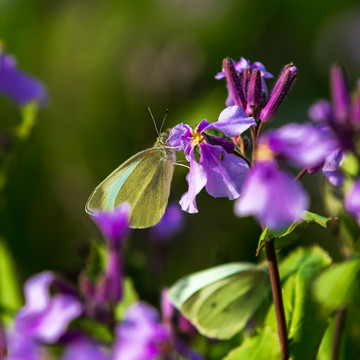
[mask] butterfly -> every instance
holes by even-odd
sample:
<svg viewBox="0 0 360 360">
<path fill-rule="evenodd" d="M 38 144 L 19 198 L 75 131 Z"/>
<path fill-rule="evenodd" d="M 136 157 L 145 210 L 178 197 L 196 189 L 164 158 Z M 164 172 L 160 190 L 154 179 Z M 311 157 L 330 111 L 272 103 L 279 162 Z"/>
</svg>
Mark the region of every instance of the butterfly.
<svg viewBox="0 0 360 360">
<path fill-rule="evenodd" d="M 130 218 L 130 228 L 147 228 L 155 225 L 161 220 L 166 208 L 170 192 L 170 187 L 173 174 L 174 166 L 176 160 L 175 151 L 168 143 L 168 133 L 161 133 L 153 147 L 142 151 L 136 154 L 123 163 L 95 188 L 91 194 L 85 206 L 85 211 L 90 214 L 96 216 L 97 210 L 106 211 L 110 211 L 117 207 L 120 203 L 127 202 L 131 205 Z"/>
<path fill-rule="evenodd" d="M 228 339 L 244 328 L 249 320 L 259 308 L 263 302 L 268 296 L 270 288 L 268 270 L 262 266 L 250 263 L 229 263 L 204 270 L 190 275 L 179 280 L 170 288 L 168 293 L 172 302 L 179 311 L 195 325 L 199 332 L 211 338 Z"/>
</svg>

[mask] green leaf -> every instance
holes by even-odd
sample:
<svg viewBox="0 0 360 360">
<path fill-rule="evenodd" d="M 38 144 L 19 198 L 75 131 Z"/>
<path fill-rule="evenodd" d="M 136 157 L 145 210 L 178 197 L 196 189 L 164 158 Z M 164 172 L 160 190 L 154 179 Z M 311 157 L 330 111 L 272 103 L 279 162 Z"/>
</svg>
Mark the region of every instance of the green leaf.
<svg viewBox="0 0 360 360">
<path fill-rule="evenodd" d="M 274 239 L 274 244 L 276 249 L 280 249 L 285 247 L 295 242 L 307 228 L 310 223 L 315 223 L 319 225 L 324 228 L 328 227 L 334 220 L 334 218 L 328 218 L 308 211 L 304 211 L 303 217 L 303 221 L 293 223 L 290 227 L 285 230 L 279 231 L 270 230 L 267 228 L 265 228 L 260 236 L 257 253 L 264 244 L 264 242 L 269 240 Z"/>
<path fill-rule="evenodd" d="M 13 260 L 11 255 L 6 246 L 4 240 L 0 238 L 0 303 L 2 319 L 1 319 L 6 325 L 10 325 L 12 322 L 13 315 L 22 305 L 22 295 L 21 286 L 19 285 L 16 267 Z"/>
<path fill-rule="evenodd" d="M 280 273 L 283 285 L 283 298 L 287 322 L 291 360 L 315 359 L 321 340 L 328 325 L 328 319 L 329 313 L 324 313 L 317 302 L 311 296 L 311 282 L 319 272 L 330 265 L 331 259 L 327 253 L 319 247 L 315 246 L 310 248 L 301 248 L 292 253 L 284 259 L 280 266 Z M 276 329 L 276 321 L 274 307 L 271 306 L 266 323 Z"/>
<path fill-rule="evenodd" d="M 260 266 L 249 263 L 230 263 L 205 270 L 191 275 L 179 280 L 175 285 L 170 288 L 169 293 L 170 298 L 173 303 L 197 328 L 201 333 L 209 337 L 222 339 L 226 339 L 230 338 L 243 329 L 247 322 L 253 315 L 267 296 L 270 288 L 268 274 L 267 270 Z"/>
<path fill-rule="evenodd" d="M 275 330 L 270 327 L 266 327 L 262 329 L 255 335 L 247 337 L 241 345 L 237 348 L 231 351 L 223 360 L 258 360 L 262 359 L 271 360 L 279 360 L 281 357 L 280 352 L 280 348 L 276 330 Z"/>
<path fill-rule="evenodd" d="M 321 274 L 314 283 L 314 293 L 319 302 L 331 310 L 334 310 L 342 305 L 360 307 L 360 258 L 358 257 L 347 262 L 335 265 Z"/>
<path fill-rule="evenodd" d="M 138 296 L 135 289 L 133 282 L 131 278 L 125 278 L 123 286 L 123 298 L 121 302 L 117 304 L 114 311 L 115 311 L 115 317 L 117 321 L 119 321 L 123 320 L 125 313 L 128 308 L 128 307 L 137 302 L 138 302 Z"/>
</svg>

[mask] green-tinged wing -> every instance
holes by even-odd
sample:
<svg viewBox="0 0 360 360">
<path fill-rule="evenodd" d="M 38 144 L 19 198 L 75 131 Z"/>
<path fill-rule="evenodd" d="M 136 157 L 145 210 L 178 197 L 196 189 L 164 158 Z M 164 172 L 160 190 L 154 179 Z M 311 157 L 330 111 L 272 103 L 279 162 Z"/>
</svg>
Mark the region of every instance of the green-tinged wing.
<svg viewBox="0 0 360 360">
<path fill-rule="evenodd" d="M 126 202 L 130 203 L 131 207 L 130 220 L 130 227 L 135 228 L 144 228 L 152 226 L 159 222 L 165 210 L 170 192 L 170 187 L 175 159 L 174 149 L 160 146 L 145 150 L 136 154 L 124 163 L 112 173 L 99 185 L 98 185 L 90 196 L 85 209 L 89 214 L 96 215 L 96 210 L 111 211 L 121 203 Z"/>
<path fill-rule="evenodd" d="M 189 276 L 178 281 L 170 290 L 169 295 L 175 306 L 197 327 L 200 332 L 209 337 L 223 339 L 228 339 L 244 328 L 247 322 L 254 314 L 268 294 L 269 288 L 268 274 L 266 270 L 254 264 L 248 263 L 233 263 L 212 268 Z"/>
</svg>

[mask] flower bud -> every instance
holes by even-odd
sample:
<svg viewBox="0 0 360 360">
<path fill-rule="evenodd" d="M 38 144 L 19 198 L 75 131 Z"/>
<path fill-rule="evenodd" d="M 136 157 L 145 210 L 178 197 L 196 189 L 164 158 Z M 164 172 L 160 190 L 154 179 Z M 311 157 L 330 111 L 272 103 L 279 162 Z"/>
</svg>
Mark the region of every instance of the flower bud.
<svg viewBox="0 0 360 360">
<path fill-rule="evenodd" d="M 266 105 L 263 109 L 260 114 L 260 119 L 265 122 L 269 122 L 272 121 L 280 105 L 283 101 L 297 75 L 297 68 L 291 64 L 285 66 L 283 71 L 273 89 L 268 101 Z"/>
<path fill-rule="evenodd" d="M 223 61 L 223 65 L 228 85 L 229 92 L 234 101 L 235 105 L 241 106 L 244 111 L 246 110 L 246 101 L 244 91 L 240 81 L 239 76 L 235 68 L 232 60 L 226 57 Z"/>
<path fill-rule="evenodd" d="M 261 74 L 259 69 L 255 69 L 252 73 L 248 89 L 247 96 L 248 107 L 257 109 L 260 107 L 262 98 L 262 89 Z"/>
<path fill-rule="evenodd" d="M 340 65 L 334 64 L 331 69 L 330 82 L 332 100 L 334 108 L 335 118 L 341 122 L 345 121 L 345 120 L 348 115 L 350 104 L 350 96 L 349 89 L 345 72 L 344 68 Z"/>
</svg>

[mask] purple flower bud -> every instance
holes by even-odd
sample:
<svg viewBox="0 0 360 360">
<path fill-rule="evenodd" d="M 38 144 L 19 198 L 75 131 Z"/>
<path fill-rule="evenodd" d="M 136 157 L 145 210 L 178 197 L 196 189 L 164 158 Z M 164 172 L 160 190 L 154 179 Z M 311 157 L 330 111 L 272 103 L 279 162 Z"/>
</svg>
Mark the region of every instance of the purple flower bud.
<svg viewBox="0 0 360 360">
<path fill-rule="evenodd" d="M 250 114 L 249 112 L 250 110 L 252 114 L 253 113 L 253 109 L 252 108 L 258 109 L 260 107 L 262 99 L 262 84 L 261 80 L 260 71 L 259 69 L 255 69 L 252 73 L 250 83 L 248 88 L 247 97 L 248 106 L 251 109 L 247 109 L 247 113 Z"/>
<path fill-rule="evenodd" d="M 275 86 L 272 91 L 268 101 L 266 105 L 261 112 L 259 117 L 262 121 L 267 122 L 272 121 L 281 103 L 282 103 L 297 75 L 297 68 L 291 64 L 286 65 Z"/>
<path fill-rule="evenodd" d="M 107 257 L 107 263 L 105 273 L 101 278 L 96 288 L 95 297 L 96 302 L 101 305 L 108 304 L 116 304 L 122 299 L 123 295 L 123 280 L 122 257 L 122 249 L 117 246 L 110 246 Z"/>
<path fill-rule="evenodd" d="M 121 203 L 117 208 L 110 212 L 104 211 L 98 211 L 93 218 L 102 232 L 105 238 L 111 243 L 115 245 L 120 245 L 123 239 L 125 238 L 129 231 L 129 222 L 130 204 L 126 203 Z"/>
<path fill-rule="evenodd" d="M 309 108 L 308 113 L 308 117 L 315 122 L 322 123 L 328 123 L 332 121 L 333 121 L 333 112 L 331 104 L 326 100 L 319 100 Z"/>
<path fill-rule="evenodd" d="M 10 55 L 0 52 L 0 94 L 4 95 L 9 97 L 17 103 L 22 105 L 34 100 L 38 101 L 39 105 L 44 105 L 47 100 L 47 96 L 45 88 L 39 81 L 16 68 L 16 60 Z"/>
<path fill-rule="evenodd" d="M 356 219 L 360 226 L 360 179 L 357 179 L 350 190 L 346 195 L 345 200 L 345 205 L 347 209 Z"/>
<path fill-rule="evenodd" d="M 334 64 L 331 69 L 330 84 L 331 90 L 332 100 L 334 107 L 334 111 L 336 119 L 343 123 L 349 114 L 350 104 L 350 96 L 349 89 L 345 72 L 343 67 L 339 65 Z"/>
<path fill-rule="evenodd" d="M 227 80 L 229 92 L 235 104 L 236 105 L 241 106 L 244 111 L 246 110 L 246 103 L 245 94 L 238 74 L 235 68 L 232 60 L 226 57 L 223 61 L 223 66 L 225 71 L 225 75 Z"/>
<path fill-rule="evenodd" d="M 358 87 L 354 93 L 352 98 L 351 115 L 351 120 L 355 126 L 359 127 L 360 125 L 360 80 L 358 80 Z"/>
</svg>

